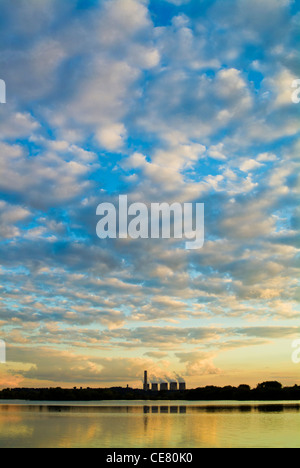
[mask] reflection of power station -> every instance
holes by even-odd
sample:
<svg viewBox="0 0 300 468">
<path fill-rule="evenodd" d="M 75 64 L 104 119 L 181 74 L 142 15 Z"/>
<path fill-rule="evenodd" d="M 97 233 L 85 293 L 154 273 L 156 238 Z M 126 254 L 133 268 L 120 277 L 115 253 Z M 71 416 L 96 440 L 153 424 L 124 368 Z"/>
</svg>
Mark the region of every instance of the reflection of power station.
<svg viewBox="0 0 300 468">
<path fill-rule="evenodd" d="M 186 383 L 183 381 L 178 382 L 174 380 L 169 382 L 163 382 L 163 380 L 160 384 L 157 382 L 152 382 L 151 389 L 151 391 L 155 392 L 162 391 L 185 391 L 186 389 Z M 143 389 L 144 391 L 148 391 L 150 390 L 150 386 L 148 383 L 148 375 L 147 371 L 144 371 L 144 378 Z"/>
<path fill-rule="evenodd" d="M 154 414 L 163 413 L 178 414 L 178 413 L 182 414 L 186 414 L 187 410 L 187 406 L 159 406 L 161 407 L 155 406 L 144 406 L 142 411 L 146 414 L 150 413 Z"/>
</svg>

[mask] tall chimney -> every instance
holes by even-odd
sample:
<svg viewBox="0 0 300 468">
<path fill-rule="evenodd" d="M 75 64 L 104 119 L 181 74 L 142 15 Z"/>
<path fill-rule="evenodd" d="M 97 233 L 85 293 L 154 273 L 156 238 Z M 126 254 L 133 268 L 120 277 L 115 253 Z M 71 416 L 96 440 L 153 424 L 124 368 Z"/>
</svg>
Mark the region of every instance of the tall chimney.
<svg viewBox="0 0 300 468">
<path fill-rule="evenodd" d="M 144 374 L 144 383 L 143 387 L 144 391 L 148 391 L 148 383 L 147 372 L 145 369 Z"/>
</svg>

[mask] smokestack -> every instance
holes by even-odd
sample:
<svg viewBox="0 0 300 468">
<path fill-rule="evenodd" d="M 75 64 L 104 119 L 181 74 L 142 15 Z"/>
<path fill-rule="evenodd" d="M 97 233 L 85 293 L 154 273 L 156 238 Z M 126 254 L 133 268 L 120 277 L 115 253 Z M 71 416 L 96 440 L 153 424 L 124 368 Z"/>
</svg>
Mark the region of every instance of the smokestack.
<svg viewBox="0 0 300 468">
<path fill-rule="evenodd" d="M 184 382 L 179 382 L 179 390 L 181 391 L 185 391 L 186 389 L 186 383 Z"/>
<path fill-rule="evenodd" d="M 145 370 L 144 373 L 144 383 L 143 387 L 144 391 L 148 391 L 149 387 L 148 386 L 148 379 L 147 370 Z"/>
</svg>

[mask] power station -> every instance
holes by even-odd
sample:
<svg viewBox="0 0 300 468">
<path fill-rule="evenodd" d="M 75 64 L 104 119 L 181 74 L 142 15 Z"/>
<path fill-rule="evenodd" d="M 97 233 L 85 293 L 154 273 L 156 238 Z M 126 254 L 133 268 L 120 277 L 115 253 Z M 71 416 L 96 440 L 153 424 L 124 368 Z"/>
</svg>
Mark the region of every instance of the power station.
<svg viewBox="0 0 300 468">
<path fill-rule="evenodd" d="M 162 391 L 185 391 L 186 389 L 186 383 L 183 381 L 178 382 L 175 380 L 171 380 L 170 382 L 162 381 L 160 383 L 156 382 L 152 382 L 151 387 L 151 391 L 155 392 Z M 146 369 L 144 372 L 144 377 L 143 390 L 145 391 L 149 391 L 150 389 L 150 385 L 148 382 L 148 373 Z"/>
</svg>

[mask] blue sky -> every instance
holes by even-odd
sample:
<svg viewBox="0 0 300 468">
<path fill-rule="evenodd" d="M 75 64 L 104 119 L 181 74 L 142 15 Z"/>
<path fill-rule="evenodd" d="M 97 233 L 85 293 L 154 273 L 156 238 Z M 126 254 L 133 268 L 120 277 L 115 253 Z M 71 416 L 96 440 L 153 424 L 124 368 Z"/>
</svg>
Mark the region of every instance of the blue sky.
<svg viewBox="0 0 300 468">
<path fill-rule="evenodd" d="M 7 344 L 8 362 L 0 368 L 0 386 L 91 385 L 139 384 L 145 367 L 158 379 L 180 374 L 190 385 L 256 383 L 262 379 L 277 379 L 287 384 L 299 382 L 299 369 L 291 362 L 292 342 L 299 334 L 299 105 L 292 103 L 292 82 L 299 77 L 299 5 L 291 0 L 89 0 L 2 0 L 0 24 L 0 77 L 7 85 L 7 103 L 0 106 L 0 336 Z M 205 202 L 205 245 L 201 251 L 186 251 L 181 243 L 170 240 L 99 240 L 96 235 L 96 208 L 100 202 L 117 202 L 119 194 L 127 194 L 132 202 Z"/>
</svg>

